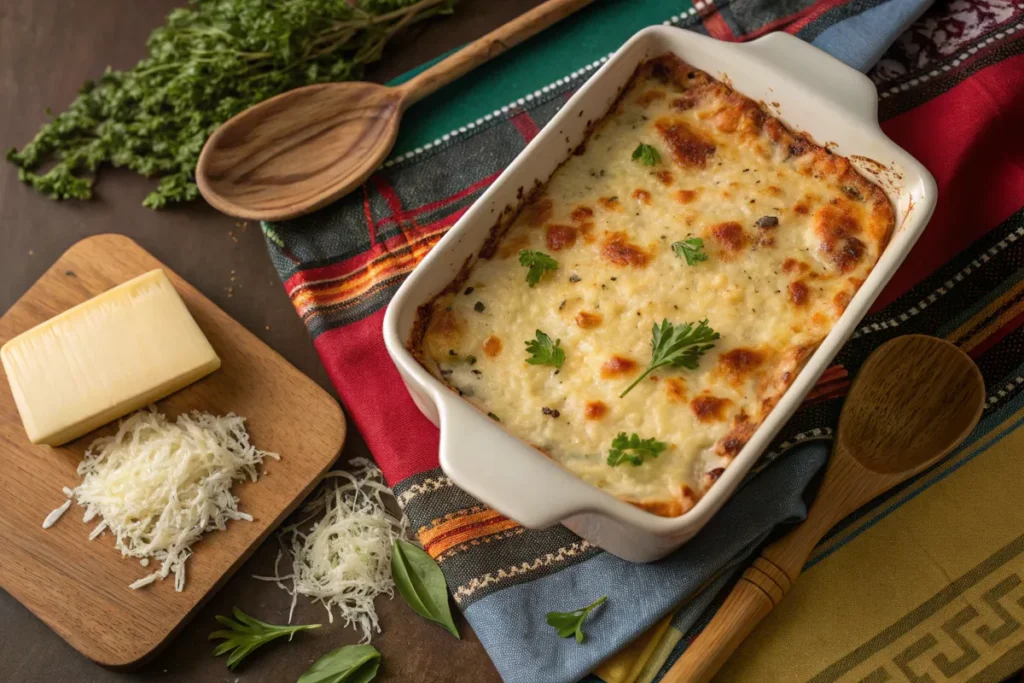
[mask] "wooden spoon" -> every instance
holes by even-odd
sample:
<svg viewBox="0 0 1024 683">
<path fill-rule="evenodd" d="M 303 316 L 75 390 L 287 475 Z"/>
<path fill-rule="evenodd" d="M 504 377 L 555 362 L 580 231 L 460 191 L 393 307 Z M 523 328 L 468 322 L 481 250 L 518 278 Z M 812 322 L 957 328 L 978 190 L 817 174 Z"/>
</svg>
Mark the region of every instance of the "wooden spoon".
<svg viewBox="0 0 1024 683">
<path fill-rule="evenodd" d="M 800 573 L 810 553 L 830 528 L 861 506 L 944 457 L 972 431 L 981 416 L 985 400 L 984 380 L 972 360 L 954 345 L 933 337 L 910 335 L 897 338 L 879 347 L 865 362 L 852 385 L 841 414 L 834 449 L 818 493 L 805 521 L 788 535 L 766 547 L 740 579 L 716 615 L 667 674 L 662 683 L 708 682 L 759 622 L 780 602 Z"/>
<path fill-rule="evenodd" d="M 200 192 L 211 205 L 227 214 L 247 219 L 275 221 L 296 217 L 326 205 L 358 187 L 382 163 L 393 146 L 403 111 L 419 100 L 593 1 L 589 0 L 550 0 L 481 38 L 398 87 L 390 87 L 364 82 L 325 83 L 303 87 L 279 95 L 243 111 L 223 124 L 205 143 L 195 172 Z"/>
</svg>

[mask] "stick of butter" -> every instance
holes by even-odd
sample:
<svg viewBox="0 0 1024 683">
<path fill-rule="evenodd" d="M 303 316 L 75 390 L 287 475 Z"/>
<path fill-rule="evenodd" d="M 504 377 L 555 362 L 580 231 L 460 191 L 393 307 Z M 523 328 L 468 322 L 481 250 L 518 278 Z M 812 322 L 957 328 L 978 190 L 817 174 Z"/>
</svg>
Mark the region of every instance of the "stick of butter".
<svg viewBox="0 0 1024 683">
<path fill-rule="evenodd" d="M 219 358 L 189 312 L 163 270 L 154 270 L 109 290 L 17 336 L 0 348 L 0 357 L 30 442 L 58 446 L 180 389 L 221 367 Z"/>
</svg>

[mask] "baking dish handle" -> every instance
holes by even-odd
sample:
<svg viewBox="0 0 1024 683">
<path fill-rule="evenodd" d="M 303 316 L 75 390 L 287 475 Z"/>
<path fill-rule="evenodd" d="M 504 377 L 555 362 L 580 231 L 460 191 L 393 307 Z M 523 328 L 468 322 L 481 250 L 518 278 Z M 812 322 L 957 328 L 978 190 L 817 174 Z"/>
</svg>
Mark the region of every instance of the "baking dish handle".
<svg viewBox="0 0 1024 683">
<path fill-rule="evenodd" d="M 457 486 L 502 514 L 528 528 L 538 529 L 548 527 L 572 515 L 593 506 L 593 496 L 601 494 L 538 452 L 532 450 L 464 401 L 460 399 L 445 401 L 440 407 L 440 460 L 442 468 Z"/>
<path fill-rule="evenodd" d="M 873 82 L 864 74 L 824 51 L 803 40 L 784 32 L 773 32 L 739 46 L 765 64 L 777 67 L 781 76 L 797 79 L 811 92 L 818 94 L 865 123 L 877 127 L 878 94 Z"/>
</svg>

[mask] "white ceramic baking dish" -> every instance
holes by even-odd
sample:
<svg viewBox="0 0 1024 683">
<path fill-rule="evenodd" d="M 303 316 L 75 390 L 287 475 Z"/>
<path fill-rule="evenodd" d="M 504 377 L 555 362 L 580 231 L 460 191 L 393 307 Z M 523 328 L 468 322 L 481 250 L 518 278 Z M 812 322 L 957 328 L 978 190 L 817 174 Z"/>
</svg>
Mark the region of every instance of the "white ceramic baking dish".
<svg viewBox="0 0 1024 683">
<path fill-rule="evenodd" d="M 651 561 L 661 558 L 693 537 L 724 503 L 845 342 L 917 240 L 931 216 L 937 198 L 934 180 L 923 166 L 883 135 L 877 120 L 877 92 L 869 78 L 805 42 L 784 33 L 773 33 L 746 44 L 725 43 L 686 30 L 657 26 L 638 32 L 581 88 L 448 233 L 402 285 L 386 312 L 383 334 L 389 352 L 419 409 L 440 428 L 440 465 L 454 483 L 484 503 L 529 528 L 542 528 L 560 522 L 593 544 L 630 561 Z M 677 518 L 658 517 L 623 502 L 581 480 L 506 431 L 428 373 L 406 348 L 419 306 L 438 294 L 479 250 L 505 207 L 517 208 L 523 192 L 546 180 L 584 137 L 588 123 L 604 116 L 641 61 L 668 52 L 732 85 L 740 92 L 764 103 L 790 127 L 810 134 L 814 140 L 851 159 L 860 171 L 881 183 L 896 208 L 896 233 L 870 276 L 781 400 L 718 481 L 692 510 Z"/>
</svg>

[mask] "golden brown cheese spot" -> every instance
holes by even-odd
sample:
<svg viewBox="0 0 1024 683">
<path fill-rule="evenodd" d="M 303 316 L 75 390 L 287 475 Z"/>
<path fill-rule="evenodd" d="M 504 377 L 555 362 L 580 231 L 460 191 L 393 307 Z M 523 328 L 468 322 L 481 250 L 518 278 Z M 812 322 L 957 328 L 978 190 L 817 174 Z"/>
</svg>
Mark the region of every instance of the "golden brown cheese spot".
<svg viewBox="0 0 1024 683">
<path fill-rule="evenodd" d="M 687 507 L 684 506 L 684 502 L 676 499 L 656 500 L 646 500 L 640 501 L 625 499 L 624 497 L 625 502 L 629 503 L 638 508 L 655 515 L 663 517 L 675 517 L 679 516 L 692 507 L 692 503 Z"/>
<path fill-rule="evenodd" d="M 747 348 L 740 347 L 721 354 L 718 360 L 718 369 L 734 384 L 739 384 L 763 363 L 765 359 L 762 352 Z"/>
<path fill-rule="evenodd" d="M 753 434 L 756 429 L 757 425 L 751 421 L 745 414 L 741 412 L 734 419 L 733 425 L 729 432 L 715 445 L 715 450 L 720 456 L 731 458 L 736 456 Z"/>
<path fill-rule="evenodd" d="M 670 377 L 665 380 L 665 389 L 668 399 L 675 402 L 685 403 L 687 396 L 687 386 L 685 380 L 675 377 Z"/>
<path fill-rule="evenodd" d="M 770 185 L 764 189 L 764 193 L 770 196 L 777 197 L 782 194 L 782 190 L 776 186 Z"/>
<path fill-rule="evenodd" d="M 708 96 L 712 94 L 713 89 L 706 86 L 699 86 L 690 88 L 670 102 L 671 109 L 682 112 L 690 110 L 702 104 Z"/>
<path fill-rule="evenodd" d="M 622 207 L 616 195 L 611 197 L 602 197 L 598 199 L 598 203 L 605 209 L 611 211 L 618 210 Z"/>
<path fill-rule="evenodd" d="M 545 240 L 548 247 L 553 251 L 557 251 L 574 246 L 576 241 L 577 233 L 576 228 L 567 225 L 551 224 L 546 229 L 546 235 Z"/>
<path fill-rule="evenodd" d="M 706 488 L 710 487 L 713 483 L 717 481 L 726 470 L 723 468 L 714 468 L 714 469 L 707 471 L 704 476 L 704 482 Z"/>
<path fill-rule="evenodd" d="M 585 404 L 584 413 L 585 418 L 589 420 L 600 420 L 608 413 L 608 407 L 603 401 L 590 401 Z"/>
<path fill-rule="evenodd" d="M 645 267 L 650 257 L 642 248 L 629 242 L 625 232 L 614 232 L 606 234 L 601 250 L 601 256 L 610 263 L 621 266 Z"/>
<path fill-rule="evenodd" d="M 593 209 L 583 205 L 575 207 L 570 214 L 570 219 L 575 223 L 586 222 L 590 220 L 594 214 Z"/>
<path fill-rule="evenodd" d="M 657 129 L 672 151 L 674 157 L 679 164 L 685 167 L 705 169 L 707 163 L 707 159 L 715 153 L 716 149 L 714 144 L 701 135 L 695 132 L 684 122 L 667 119 L 661 119 L 655 124 Z"/>
<path fill-rule="evenodd" d="M 673 183 L 674 179 L 674 175 L 670 171 L 666 170 L 660 170 L 655 175 L 660 182 L 665 186 L 669 186 Z"/>
<path fill-rule="evenodd" d="M 436 312 L 430 322 L 426 335 L 435 342 L 434 346 L 438 348 L 442 346 L 456 347 L 461 340 L 465 327 L 465 322 L 459 315 L 449 308 L 445 308 Z"/>
<path fill-rule="evenodd" d="M 741 139 L 747 139 L 759 133 L 764 123 L 766 116 L 759 106 L 741 94 L 729 91 L 725 98 L 726 104 L 714 114 L 712 119 L 715 126 L 722 132 L 731 134 L 739 132 Z"/>
<path fill-rule="evenodd" d="M 807 303 L 809 296 L 809 290 L 805 283 L 801 280 L 798 280 L 789 284 L 788 291 L 789 301 L 799 307 L 804 305 Z"/>
<path fill-rule="evenodd" d="M 837 316 L 841 315 L 845 311 L 851 300 L 851 294 L 846 291 L 839 291 L 833 298 L 833 308 Z"/>
<path fill-rule="evenodd" d="M 651 197 L 650 193 L 643 189 L 637 188 L 632 193 L 632 197 L 645 204 L 650 205 L 651 203 Z"/>
<path fill-rule="evenodd" d="M 599 313 L 587 311 L 580 311 L 575 317 L 575 321 L 578 327 L 585 329 L 591 329 L 600 325 L 603 319 Z"/>
<path fill-rule="evenodd" d="M 637 366 L 636 362 L 631 359 L 618 356 L 613 356 L 603 364 L 601 368 L 601 377 L 607 379 L 621 377 L 632 372 Z"/>
<path fill-rule="evenodd" d="M 650 90 L 643 93 L 638 97 L 636 101 L 638 105 L 645 108 L 654 102 L 664 99 L 666 97 L 666 93 L 662 90 L 654 89 L 655 90 Z"/>
<path fill-rule="evenodd" d="M 709 395 L 702 395 L 693 399 L 690 403 L 691 410 L 698 420 L 705 423 L 720 421 L 724 419 L 724 411 L 731 402 L 730 400 Z"/>
<path fill-rule="evenodd" d="M 506 258 L 518 255 L 521 250 L 526 248 L 529 244 L 529 236 L 520 232 L 519 234 L 509 236 L 502 240 L 498 249 L 498 254 L 500 258 Z"/>
<path fill-rule="evenodd" d="M 799 261 L 788 256 L 783 262 L 781 267 L 783 272 L 787 274 L 795 273 L 796 272 L 805 273 L 810 270 L 810 265 L 805 262 Z"/>
<path fill-rule="evenodd" d="M 810 208 L 806 202 L 802 201 L 796 204 L 792 207 L 792 211 L 798 214 L 802 215 L 806 215 L 810 212 Z"/>
<path fill-rule="evenodd" d="M 683 204 L 688 204 L 694 201 L 700 192 L 700 188 L 693 190 L 680 190 L 675 193 L 676 200 Z"/>
<path fill-rule="evenodd" d="M 544 224 L 551 216 L 553 209 L 553 203 L 550 197 L 545 196 L 541 196 L 534 201 L 524 206 L 522 210 L 521 215 L 528 225 L 538 227 Z"/>
<path fill-rule="evenodd" d="M 735 222 L 725 222 L 711 226 L 710 231 L 715 240 L 720 244 L 728 251 L 734 253 L 738 252 L 746 246 L 747 242 L 747 237 L 741 225 Z"/>
<path fill-rule="evenodd" d="M 502 351 L 503 345 L 501 339 L 493 335 L 489 335 L 484 341 L 482 345 L 483 352 L 489 357 L 495 357 Z"/>
<path fill-rule="evenodd" d="M 861 231 L 848 203 L 844 202 L 839 205 L 828 204 L 822 207 L 816 212 L 814 222 L 814 231 L 819 240 L 819 248 L 841 272 L 848 272 L 856 267 L 865 255 L 866 245 L 855 236 Z"/>
</svg>

